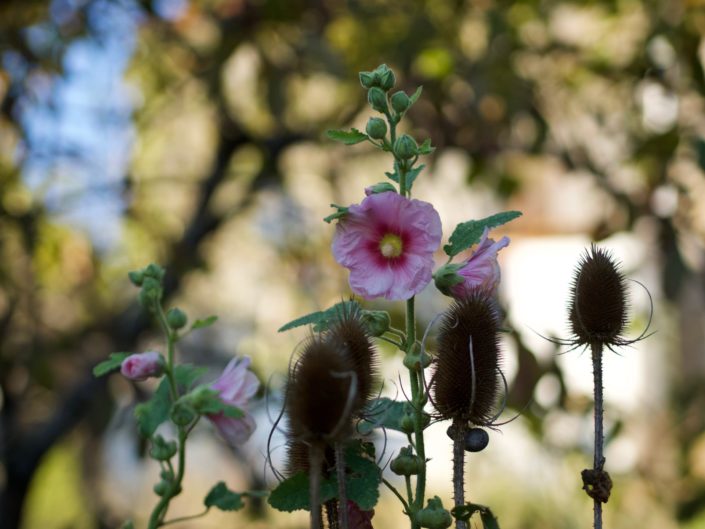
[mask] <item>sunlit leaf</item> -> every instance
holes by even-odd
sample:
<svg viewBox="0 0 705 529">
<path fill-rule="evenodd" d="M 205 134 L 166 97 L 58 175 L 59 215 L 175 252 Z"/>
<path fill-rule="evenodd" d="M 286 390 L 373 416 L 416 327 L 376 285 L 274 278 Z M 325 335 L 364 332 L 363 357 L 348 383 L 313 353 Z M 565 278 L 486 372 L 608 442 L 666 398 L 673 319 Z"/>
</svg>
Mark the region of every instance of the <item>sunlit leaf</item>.
<svg viewBox="0 0 705 529">
<path fill-rule="evenodd" d="M 283 332 L 300 326 L 314 324 L 314 332 L 320 332 L 325 330 L 333 323 L 338 320 L 343 316 L 359 309 L 359 304 L 355 301 L 351 300 L 338 303 L 330 308 L 323 311 L 319 311 L 305 315 L 290 322 L 278 329 L 278 332 Z"/>
<path fill-rule="evenodd" d="M 224 511 L 236 511 L 244 507 L 244 504 L 241 499 L 242 495 L 228 489 L 224 482 L 221 481 L 214 486 L 209 492 L 204 500 L 205 507 L 215 507 Z"/>
<path fill-rule="evenodd" d="M 194 330 L 203 328 L 208 327 L 214 324 L 218 320 L 218 316 L 212 315 L 204 319 L 199 319 L 194 322 L 191 327 L 191 330 Z"/>
<path fill-rule="evenodd" d="M 449 244 L 444 246 L 444 250 L 448 256 L 452 257 L 465 250 L 480 241 L 483 232 L 486 227 L 491 229 L 504 224 L 522 215 L 522 213 L 517 211 L 506 211 L 490 216 L 480 220 L 473 220 L 459 224 L 455 229 L 449 239 Z"/>
<path fill-rule="evenodd" d="M 366 140 L 369 136 L 354 128 L 349 131 L 339 130 L 328 130 L 326 134 L 328 138 L 343 143 L 347 145 L 353 145 L 361 142 Z"/>
<path fill-rule="evenodd" d="M 114 370 L 120 368 L 122 362 L 132 353 L 122 352 L 117 352 L 109 354 L 109 359 L 104 361 L 100 363 L 94 367 L 92 372 L 95 377 L 100 377 L 104 375 L 109 373 Z"/>
</svg>

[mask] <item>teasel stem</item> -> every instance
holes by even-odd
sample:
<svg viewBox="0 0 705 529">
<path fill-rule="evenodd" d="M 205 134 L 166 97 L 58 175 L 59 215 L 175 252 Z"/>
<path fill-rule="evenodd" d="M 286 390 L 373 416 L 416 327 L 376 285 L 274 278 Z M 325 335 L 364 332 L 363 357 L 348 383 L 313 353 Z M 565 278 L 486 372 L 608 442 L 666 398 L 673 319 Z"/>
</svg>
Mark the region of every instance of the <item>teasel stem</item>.
<svg viewBox="0 0 705 529">
<path fill-rule="evenodd" d="M 315 444 L 311 444 L 309 448 L 309 496 L 311 513 L 310 518 L 310 529 L 322 529 L 320 491 L 320 487 L 323 459 L 323 449 L 319 446 Z"/>
<path fill-rule="evenodd" d="M 455 418 L 452 425 L 453 441 L 453 481 L 454 503 L 457 508 L 465 504 L 464 491 L 464 456 L 465 452 L 464 447 L 464 442 L 467 426 L 465 422 Z M 467 523 L 462 520 L 456 520 L 456 529 L 468 529 Z"/>
<path fill-rule="evenodd" d="M 595 471 L 602 471 L 604 466 L 605 460 L 603 453 L 604 449 L 604 442 L 603 419 L 604 414 L 603 403 L 602 360 L 602 354 L 603 348 L 601 342 L 592 342 L 591 348 L 593 367 L 594 391 L 594 429 L 595 433 L 594 446 L 594 456 L 593 467 Z M 598 499 L 594 499 L 594 529 L 602 529 L 602 503 Z"/>
<path fill-rule="evenodd" d="M 347 504 L 346 483 L 345 460 L 344 456 L 343 443 L 337 441 L 334 448 L 335 452 L 336 471 L 338 486 L 338 497 L 339 501 L 338 510 L 338 519 L 340 529 L 348 529 L 348 511 Z"/>
</svg>

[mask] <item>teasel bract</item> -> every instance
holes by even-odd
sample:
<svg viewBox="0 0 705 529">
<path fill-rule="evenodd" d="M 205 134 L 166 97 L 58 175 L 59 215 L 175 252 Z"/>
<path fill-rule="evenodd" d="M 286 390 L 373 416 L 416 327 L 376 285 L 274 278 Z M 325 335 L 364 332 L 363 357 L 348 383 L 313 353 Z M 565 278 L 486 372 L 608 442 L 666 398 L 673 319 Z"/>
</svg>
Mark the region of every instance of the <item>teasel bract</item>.
<svg viewBox="0 0 705 529">
<path fill-rule="evenodd" d="M 496 409 L 501 386 L 499 334 L 499 315 L 495 299 L 490 292 L 484 289 L 475 289 L 468 297 L 454 302 L 443 316 L 437 344 L 438 352 L 434 361 L 435 368 L 431 384 L 432 400 L 439 418 L 453 421 L 448 432 L 454 443 L 454 456 L 453 477 L 455 506 L 464 505 L 464 452 L 467 445 L 475 451 L 481 450 L 487 443 L 479 445 L 475 442 L 478 426 L 491 427 L 496 414 Z M 457 520 L 458 529 L 468 527 L 465 521 Z"/>
<path fill-rule="evenodd" d="M 321 523 L 319 494 L 321 477 L 329 477 L 332 460 L 338 479 L 338 496 L 342 505 L 346 506 L 344 445 L 354 434 L 353 420 L 359 417 L 373 394 L 376 377 L 377 355 L 373 344 L 357 312 L 342 313 L 326 332 L 310 337 L 305 344 L 300 357 L 295 363 L 288 380 L 286 391 L 286 410 L 289 418 L 288 439 L 288 466 L 290 471 L 303 470 L 308 471 L 311 487 L 311 527 L 318 529 Z M 335 501 L 325 503 L 330 526 L 335 520 L 335 510 L 339 517 L 337 524 L 343 528 L 347 527 L 347 508 L 338 507 Z"/>
</svg>

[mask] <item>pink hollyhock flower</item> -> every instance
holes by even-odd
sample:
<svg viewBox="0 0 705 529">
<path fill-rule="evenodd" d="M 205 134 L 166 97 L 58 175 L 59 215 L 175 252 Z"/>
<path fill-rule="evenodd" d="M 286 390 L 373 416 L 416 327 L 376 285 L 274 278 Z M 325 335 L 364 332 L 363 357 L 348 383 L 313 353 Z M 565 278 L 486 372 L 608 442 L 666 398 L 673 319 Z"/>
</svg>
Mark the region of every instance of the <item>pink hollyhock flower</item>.
<svg viewBox="0 0 705 529">
<path fill-rule="evenodd" d="M 249 357 L 235 358 L 228 363 L 223 372 L 217 380 L 210 385 L 211 389 L 218 391 L 220 399 L 225 403 L 243 410 L 244 416 L 239 418 L 228 417 L 222 412 L 215 414 L 206 415 L 215 425 L 224 439 L 231 445 L 238 445 L 246 442 L 257 427 L 252 417 L 247 411 L 248 402 L 258 390 L 260 384 L 254 373 L 248 370 L 251 361 Z"/>
<path fill-rule="evenodd" d="M 463 281 L 448 288 L 450 295 L 458 299 L 468 297 L 474 289 L 481 288 L 491 292 L 496 291 L 500 280 L 501 274 L 497 258 L 498 251 L 509 245 L 510 239 L 506 236 L 496 242 L 488 237 L 489 229 L 485 228 L 481 239 L 476 249 L 464 265 L 455 272 L 462 277 Z"/>
<path fill-rule="evenodd" d="M 162 376 L 164 369 L 164 360 L 159 352 L 152 351 L 137 354 L 133 354 L 124 359 L 121 365 L 121 374 L 129 380 L 138 381 L 142 381 L 148 378 Z"/>
<path fill-rule="evenodd" d="M 358 205 L 350 206 L 345 216 L 338 223 L 332 246 L 333 254 L 337 262 L 350 270 L 349 282 L 353 292 L 367 299 L 383 296 L 390 300 L 406 300 L 418 293 L 431 281 L 433 264 L 433 255 L 441 240 L 441 222 L 438 214 L 430 203 L 407 198 L 390 191 L 369 195 Z"/>
</svg>

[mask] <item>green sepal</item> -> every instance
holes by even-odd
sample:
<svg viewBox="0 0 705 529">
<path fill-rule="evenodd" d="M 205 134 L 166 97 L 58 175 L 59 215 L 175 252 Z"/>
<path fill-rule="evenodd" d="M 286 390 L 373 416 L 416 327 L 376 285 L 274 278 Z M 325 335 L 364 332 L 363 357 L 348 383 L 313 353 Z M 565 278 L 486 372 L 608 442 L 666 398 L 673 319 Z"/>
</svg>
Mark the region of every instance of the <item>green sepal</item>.
<svg viewBox="0 0 705 529">
<path fill-rule="evenodd" d="M 409 107 L 411 103 L 410 99 L 406 93 L 402 91 L 399 91 L 391 96 L 390 102 L 393 110 L 399 114 L 403 114 Z"/>
<path fill-rule="evenodd" d="M 364 71 L 359 73 L 359 79 L 361 84 L 363 88 L 368 89 L 374 86 L 379 86 L 379 80 L 380 82 L 379 76 L 374 72 L 370 72 Z"/>
<path fill-rule="evenodd" d="M 244 507 L 244 504 L 242 500 L 243 495 L 230 490 L 229 490 L 224 482 L 220 481 L 210 490 L 204 500 L 204 505 L 208 508 L 215 507 L 224 511 L 237 511 Z"/>
<path fill-rule="evenodd" d="M 141 287 L 144 279 L 144 270 L 137 270 L 128 272 L 128 277 L 132 284 L 137 287 Z"/>
<path fill-rule="evenodd" d="M 368 92 L 368 102 L 372 108 L 378 112 L 383 113 L 388 113 L 388 107 L 387 98 L 385 92 L 381 88 L 377 87 L 372 87 Z"/>
<path fill-rule="evenodd" d="M 223 413 L 226 417 L 235 418 L 240 418 L 244 416 L 244 412 L 239 408 L 228 404 L 222 401 L 217 390 L 212 389 L 208 386 L 203 385 L 198 387 L 191 392 L 181 397 L 177 403 L 182 401 L 189 403 L 198 414 L 203 415 L 213 415 Z"/>
<path fill-rule="evenodd" d="M 431 141 L 430 139 L 426 139 L 417 149 L 417 153 L 421 155 L 426 155 L 431 153 L 436 150 L 434 149 L 436 148 L 431 145 Z"/>
<path fill-rule="evenodd" d="M 328 138 L 342 143 L 346 145 L 353 145 L 364 141 L 368 139 L 368 136 L 357 129 L 353 128 L 349 131 L 339 130 L 328 130 L 326 134 Z"/>
<path fill-rule="evenodd" d="M 506 211 L 478 220 L 473 220 L 461 223 L 455 229 L 449 239 L 449 244 L 444 245 L 444 251 L 451 258 L 480 241 L 485 228 L 494 228 L 507 223 L 523 214 L 518 211 Z"/>
<path fill-rule="evenodd" d="M 95 377 L 100 377 L 120 368 L 122 363 L 132 353 L 124 352 L 117 352 L 109 354 L 109 359 L 103 361 L 94 367 L 92 372 Z"/>
<path fill-rule="evenodd" d="M 396 188 L 388 182 L 381 182 L 368 187 L 365 189 L 366 193 L 371 194 L 377 194 L 387 192 L 397 192 Z"/>
<path fill-rule="evenodd" d="M 410 102 L 409 107 L 410 107 L 418 100 L 422 93 L 423 87 L 424 86 L 419 86 L 416 90 L 409 98 Z"/>
<path fill-rule="evenodd" d="M 135 416 L 138 424 L 138 428 L 141 435 L 146 438 L 150 438 L 161 423 L 168 419 L 171 406 L 169 388 L 169 383 L 167 378 L 163 378 L 154 395 L 147 401 L 136 406 L 135 411 Z"/>
<path fill-rule="evenodd" d="M 279 328 L 277 332 L 283 332 L 300 326 L 312 324 L 314 332 L 321 332 L 327 329 L 334 323 L 346 314 L 350 314 L 360 309 L 359 304 L 353 300 L 338 303 L 323 311 L 319 311 L 311 313 L 291 321 Z"/>
<path fill-rule="evenodd" d="M 489 507 L 483 505 L 468 503 L 467 504 L 455 507 L 451 511 L 452 516 L 458 520 L 459 520 L 468 522 L 474 513 L 479 512 L 484 529 L 499 529 L 499 525 L 497 519 L 492 512 Z"/>
<path fill-rule="evenodd" d="M 389 330 L 391 326 L 391 317 L 387 311 L 375 310 L 361 310 L 361 319 L 367 330 L 370 336 L 377 337 L 381 336 Z"/>
<path fill-rule="evenodd" d="M 438 289 L 441 292 L 445 295 L 450 295 L 450 288 L 465 281 L 465 278 L 457 273 L 459 269 L 463 268 L 467 263 L 454 264 L 456 263 L 448 263 L 438 268 L 433 274 L 433 277 L 435 285 Z"/>
<path fill-rule="evenodd" d="M 176 330 L 183 328 L 187 322 L 187 316 L 184 311 L 183 311 L 177 307 L 173 307 L 167 311 L 166 315 L 167 323 L 171 329 Z"/>
<path fill-rule="evenodd" d="M 323 219 L 326 223 L 330 223 L 334 220 L 340 219 L 346 216 L 349 208 L 344 206 L 340 206 L 335 204 L 330 204 L 331 207 L 336 208 L 336 211 Z"/>
<path fill-rule="evenodd" d="M 177 386 L 186 391 L 190 390 L 195 382 L 209 370 L 204 367 L 198 367 L 191 364 L 180 364 L 174 367 L 174 376 Z"/>
<path fill-rule="evenodd" d="M 415 521 L 422 527 L 430 529 L 446 529 L 452 525 L 452 518 L 450 512 L 443 507 L 441 499 L 437 496 L 435 496 L 427 501 L 427 507 L 419 511 L 416 515 Z"/>
</svg>

